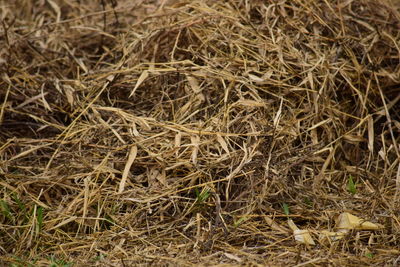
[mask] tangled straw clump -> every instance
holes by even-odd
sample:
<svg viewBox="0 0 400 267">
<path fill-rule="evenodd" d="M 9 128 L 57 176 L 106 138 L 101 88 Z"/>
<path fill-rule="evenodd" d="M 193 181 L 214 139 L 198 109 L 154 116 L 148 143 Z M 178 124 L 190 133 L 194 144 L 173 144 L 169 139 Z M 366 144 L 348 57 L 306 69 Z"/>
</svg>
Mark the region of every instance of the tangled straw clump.
<svg viewBox="0 0 400 267">
<path fill-rule="evenodd" d="M 205 265 L 216 264 L 283 265 L 310 264 L 339 266 L 395 264 L 399 261 L 400 147 L 400 64 L 399 5 L 394 1 L 236 1 L 61 1 L 25 1 L 22 9 L 12 2 L 0 6 L 2 20 L 0 62 L 1 73 L 0 148 L 1 203 L 0 224 L 0 262 L 44 265 L 50 262 L 123 266 L 143 264 Z M 314 250 L 297 243 L 286 223 L 289 217 L 301 228 L 311 229 L 311 234 L 334 227 L 334 218 L 345 210 L 384 225 L 384 229 L 375 233 L 360 231 L 334 243 L 319 242 Z"/>
</svg>

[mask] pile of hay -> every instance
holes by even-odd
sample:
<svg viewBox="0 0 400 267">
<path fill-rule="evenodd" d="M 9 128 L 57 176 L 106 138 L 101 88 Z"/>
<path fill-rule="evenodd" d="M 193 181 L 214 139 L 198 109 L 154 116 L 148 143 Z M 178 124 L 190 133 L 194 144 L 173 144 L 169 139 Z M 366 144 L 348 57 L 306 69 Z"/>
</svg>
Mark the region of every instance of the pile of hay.
<svg viewBox="0 0 400 267">
<path fill-rule="evenodd" d="M 64 266 L 70 263 L 104 266 L 223 264 L 236 265 L 329 265 L 336 266 L 395 265 L 400 263 L 400 135 L 400 4 L 394 0 L 313 1 L 167 0 L 152 1 L 104 0 L 71 1 L 61 0 L 24 0 L 1 3 L 0 74 L 0 262 L 17 266 L 58 264 Z M 340 239 L 324 237 L 322 231 L 336 232 L 335 219 L 344 211 L 381 226 L 378 230 L 353 229 Z M 315 244 L 303 242 L 293 235 L 293 225 L 308 232 Z"/>
</svg>

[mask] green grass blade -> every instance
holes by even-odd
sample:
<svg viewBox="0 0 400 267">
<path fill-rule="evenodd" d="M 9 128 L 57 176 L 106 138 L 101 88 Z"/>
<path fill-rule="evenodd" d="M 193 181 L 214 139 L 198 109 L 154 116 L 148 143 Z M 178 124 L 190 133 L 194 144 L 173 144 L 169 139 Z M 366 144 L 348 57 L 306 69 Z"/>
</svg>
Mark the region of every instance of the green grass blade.
<svg viewBox="0 0 400 267">
<path fill-rule="evenodd" d="M 354 181 L 352 176 L 350 174 L 349 176 L 347 186 L 347 190 L 352 194 L 354 194 L 352 195 L 356 194 L 356 185 Z"/>
<path fill-rule="evenodd" d="M 283 203 L 282 207 L 285 215 L 289 215 L 290 211 L 289 210 L 289 205 L 287 203 Z"/>
<path fill-rule="evenodd" d="M 11 210 L 8 204 L 4 200 L 0 200 L 0 203 L 1 211 L 5 217 L 13 221 L 14 219 L 12 215 Z"/>
<path fill-rule="evenodd" d="M 43 207 L 38 207 L 37 210 L 37 231 L 38 233 L 41 232 L 43 223 Z"/>
</svg>

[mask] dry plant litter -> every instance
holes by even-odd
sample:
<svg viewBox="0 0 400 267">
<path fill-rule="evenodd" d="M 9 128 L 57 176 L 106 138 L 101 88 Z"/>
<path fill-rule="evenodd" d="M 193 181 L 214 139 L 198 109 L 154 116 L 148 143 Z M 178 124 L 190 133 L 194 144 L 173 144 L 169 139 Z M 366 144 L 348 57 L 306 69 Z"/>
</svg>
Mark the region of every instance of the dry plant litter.
<svg viewBox="0 0 400 267">
<path fill-rule="evenodd" d="M 395 0 L 306 1 L 302 0 L 265 1 L 235 0 L 218 1 L 118 0 L 83 1 L 61 0 L 0 1 L 0 70 L 0 263 L 10 266 L 135 266 L 141 265 L 222 266 L 395 266 L 400 265 L 400 63 L 400 3 Z"/>
</svg>

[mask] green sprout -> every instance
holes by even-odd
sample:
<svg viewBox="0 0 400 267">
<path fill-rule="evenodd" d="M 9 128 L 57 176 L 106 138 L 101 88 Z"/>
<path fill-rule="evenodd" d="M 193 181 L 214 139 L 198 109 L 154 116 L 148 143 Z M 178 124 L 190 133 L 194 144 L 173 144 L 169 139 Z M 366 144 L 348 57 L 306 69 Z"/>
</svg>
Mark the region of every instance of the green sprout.
<svg viewBox="0 0 400 267">
<path fill-rule="evenodd" d="M 43 223 L 43 207 L 38 207 L 37 210 L 37 231 L 38 233 L 41 232 Z"/>
<path fill-rule="evenodd" d="M 349 176 L 347 186 L 347 190 L 352 194 L 354 194 L 352 195 L 356 194 L 356 185 L 354 181 L 352 176 L 350 174 Z"/>
<path fill-rule="evenodd" d="M 49 266 L 52 267 L 69 267 L 73 266 L 73 263 L 69 263 L 62 259 L 57 259 L 53 256 L 52 255 L 49 259 L 51 262 Z"/>
<path fill-rule="evenodd" d="M 196 198 L 196 202 L 199 203 L 203 203 L 209 198 L 210 194 L 210 189 L 207 187 L 205 187 L 201 192 L 196 188 L 195 187 Z"/>
<path fill-rule="evenodd" d="M 312 201 L 307 197 L 305 199 L 304 197 L 304 202 L 308 207 L 312 207 L 313 205 Z"/>
<path fill-rule="evenodd" d="M 10 207 L 9 206 L 4 200 L 0 200 L 0 205 L 2 214 L 7 218 L 8 218 L 8 219 L 13 221 L 14 218 L 13 218 Z"/>
<path fill-rule="evenodd" d="M 367 252 L 366 254 L 365 252 L 365 256 L 371 259 L 374 257 L 373 253 L 369 252 Z"/>
<path fill-rule="evenodd" d="M 287 203 L 283 203 L 282 206 L 284 213 L 284 214 L 288 216 L 290 212 L 289 211 L 289 205 Z"/>
<path fill-rule="evenodd" d="M 234 221 L 234 227 L 237 227 L 241 224 L 249 219 L 249 218 L 244 216 L 244 217 L 239 218 L 238 220 Z"/>
</svg>

